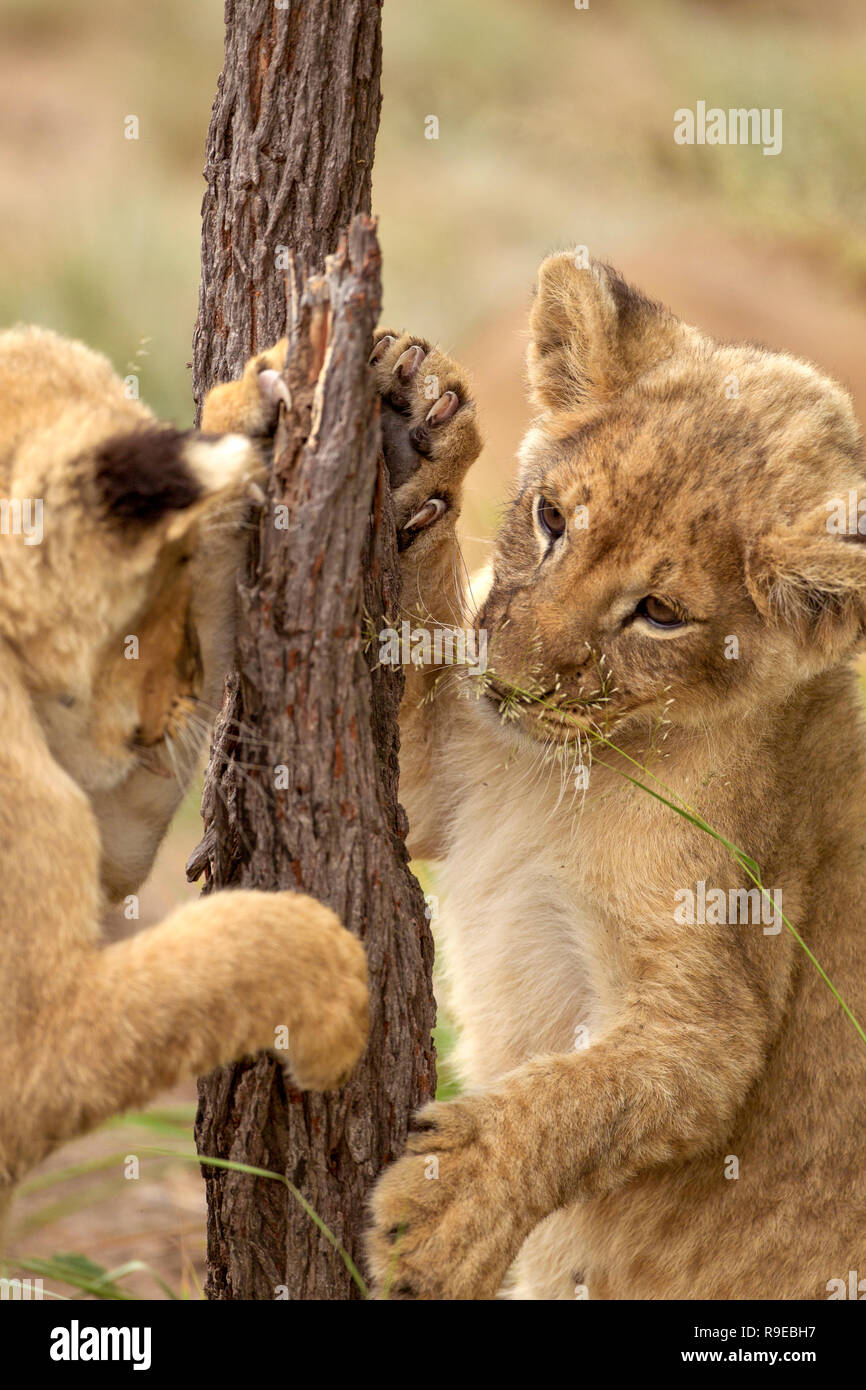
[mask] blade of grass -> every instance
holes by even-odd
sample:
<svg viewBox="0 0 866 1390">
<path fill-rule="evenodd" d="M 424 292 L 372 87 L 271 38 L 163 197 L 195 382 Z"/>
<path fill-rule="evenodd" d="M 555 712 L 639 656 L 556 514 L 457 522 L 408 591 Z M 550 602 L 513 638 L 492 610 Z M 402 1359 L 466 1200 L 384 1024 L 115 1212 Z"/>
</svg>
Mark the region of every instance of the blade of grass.
<svg viewBox="0 0 866 1390">
<path fill-rule="evenodd" d="M 178 1301 L 178 1296 L 158 1272 L 141 1260 L 131 1260 L 108 1272 L 107 1279 L 114 1283 L 132 1273 L 139 1272 L 147 1273 L 162 1290 L 170 1300 Z"/>
<path fill-rule="evenodd" d="M 79 1265 L 73 1262 L 65 1262 L 61 1259 L 54 1259 L 29 1256 L 16 1259 L 16 1266 L 42 1277 L 50 1278 L 109 1301 L 138 1301 L 137 1296 L 114 1285 L 107 1282 L 106 1278 L 84 1273 Z"/>
<path fill-rule="evenodd" d="M 777 907 L 773 898 L 762 885 L 759 865 L 742 850 L 734 845 L 696 814 L 686 811 L 624 772 L 619 772 L 625 779 L 664 803 L 686 820 L 694 824 L 730 851 L 780 917 L 821 977 L 853 1025 L 862 1041 L 866 1046 L 866 1032 L 814 954 L 784 913 Z"/>
<path fill-rule="evenodd" d="M 573 724 L 595 742 L 600 743 L 629 762 L 643 775 L 650 778 L 669 795 L 664 796 L 624 771 L 607 763 L 602 764 L 665 805 L 721 844 L 728 850 L 779 914 L 787 928 L 829 989 L 854 1027 L 862 1042 L 866 1045 L 866 1032 L 843 997 L 814 954 L 783 912 L 777 908 L 774 901 L 762 884 L 760 868 L 756 861 L 743 850 L 728 840 L 702 817 L 677 793 L 663 783 L 652 771 L 615 744 L 599 730 L 588 730 L 582 721 L 575 720 Z M 531 704 L 552 708 L 560 715 L 568 714 L 552 702 L 513 685 L 512 690 Z M 677 805 L 671 797 L 676 797 L 681 804 Z"/>
<path fill-rule="evenodd" d="M 116 1153 L 80 1162 L 51 1172 L 38 1175 L 22 1183 L 19 1189 L 19 1195 L 27 1195 L 51 1188 L 65 1182 L 115 1167 L 121 1167 L 127 1155 L 123 1153 Z"/>
<path fill-rule="evenodd" d="M 280 1182 L 291 1194 L 340 1256 L 344 1263 L 351 1277 L 365 1299 L 369 1297 L 368 1287 L 347 1250 L 342 1245 L 298 1189 L 283 1174 L 235 1161 L 216 1158 L 199 1154 L 189 1155 L 172 1155 L 172 1157 L 179 1157 L 183 1160 Z M 155 1156 L 166 1156 L 165 1152 L 157 1149 L 144 1149 L 142 1153 L 149 1153 Z"/>
</svg>

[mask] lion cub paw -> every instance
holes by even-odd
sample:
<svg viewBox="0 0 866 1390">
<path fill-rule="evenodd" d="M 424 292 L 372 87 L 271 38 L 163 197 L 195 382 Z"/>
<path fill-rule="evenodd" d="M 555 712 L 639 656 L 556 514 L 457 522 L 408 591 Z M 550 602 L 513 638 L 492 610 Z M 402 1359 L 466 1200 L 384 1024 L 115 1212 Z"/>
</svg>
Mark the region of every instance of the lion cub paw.
<svg viewBox="0 0 866 1390">
<path fill-rule="evenodd" d="M 494 1299 L 525 1235 L 520 1218 L 520 1202 L 510 1183 L 507 1143 L 497 1123 L 496 1110 L 483 1095 L 429 1104 L 414 1118 L 404 1156 L 385 1170 L 371 1198 L 372 1222 L 366 1236 L 367 1260 L 375 1297 L 394 1300 Z"/>
<path fill-rule="evenodd" d="M 422 338 L 379 330 L 371 358 L 381 399 L 381 417 L 384 455 L 394 493 L 399 541 L 402 549 L 443 516 L 459 512 L 461 481 L 481 450 L 481 440 L 467 376 L 457 364 Z"/>
<path fill-rule="evenodd" d="M 288 1069 L 290 1082 L 301 1090 L 325 1091 L 339 1088 L 345 1083 L 365 1049 L 369 1030 L 369 1002 L 366 955 L 363 946 L 327 910 L 316 904 L 320 909 L 316 926 L 316 940 L 300 947 L 297 979 L 300 996 L 296 1001 L 293 1024 L 288 1031 Z"/>
<path fill-rule="evenodd" d="M 258 440 L 269 440 L 275 431 L 281 402 L 291 406 L 290 396 L 282 376 L 286 360 L 287 340 L 283 339 L 271 348 L 254 356 L 248 361 L 240 380 L 215 386 L 207 395 L 203 407 L 201 427 L 204 432 L 245 434 Z"/>
</svg>

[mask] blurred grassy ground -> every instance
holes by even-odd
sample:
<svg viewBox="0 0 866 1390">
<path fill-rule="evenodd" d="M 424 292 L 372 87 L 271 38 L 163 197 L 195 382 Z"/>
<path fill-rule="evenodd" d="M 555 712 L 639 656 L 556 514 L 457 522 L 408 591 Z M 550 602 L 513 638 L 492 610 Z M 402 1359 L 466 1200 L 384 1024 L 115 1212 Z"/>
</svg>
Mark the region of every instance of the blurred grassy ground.
<svg viewBox="0 0 866 1390">
<path fill-rule="evenodd" d="M 866 13 L 858 0 L 738 0 L 604 0 L 578 12 L 570 0 L 431 0 L 410 5 L 385 0 L 384 108 L 373 184 L 384 254 L 385 320 L 439 339 L 465 361 L 474 374 L 489 446 L 472 475 L 463 536 L 469 564 L 483 562 L 526 417 L 520 386 L 525 314 L 536 263 L 548 250 L 576 242 L 613 261 L 648 292 L 717 335 L 758 339 L 815 359 L 849 385 L 866 414 L 866 253 L 863 172 L 866 162 Z M 187 363 L 196 308 L 204 139 L 222 55 L 222 5 L 215 0 L 117 0 L 109 7 L 94 0 L 1 0 L 0 19 L 0 322 L 40 321 L 103 348 L 122 371 L 139 371 L 142 394 L 163 416 L 184 424 L 192 418 Z M 53 1157 L 20 1207 L 21 1248 L 36 1254 L 75 1249 L 109 1265 L 142 1257 L 177 1291 L 197 1292 L 203 1253 L 203 1189 L 195 1167 L 167 1162 L 131 1184 L 114 1168 L 69 1172 L 69 1164 L 109 1162 L 118 1146 L 134 1152 L 141 1133 L 108 1130 Z M 709 105 L 784 108 L 784 151 L 773 159 L 750 147 L 679 147 L 672 142 L 673 111 L 702 99 Z M 188 800 L 142 898 L 143 921 L 155 919 L 187 893 L 182 866 L 199 833 L 195 798 Z M 193 1090 L 172 1097 L 186 1130 L 188 1151 Z M 131 1277 L 131 1286 L 149 1297 L 155 1287 L 151 1274 Z M 123 139 L 127 115 L 139 117 L 140 140 Z M 428 115 L 439 117 L 439 140 L 423 137 Z"/>
<path fill-rule="evenodd" d="M 803 256 L 858 296 L 866 282 L 862 171 L 866 163 L 866 14 L 857 4 L 688 4 L 673 0 L 616 0 L 579 12 L 565 0 L 431 0 L 423 5 L 385 5 L 385 96 L 373 198 L 386 254 L 385 319 L 422 324 L 430 336 L 462 343 L 524 298 L 542 252 L 577 240 L 606 255 L 670 239 L 694 219 L 715 236 L 745 234 Z M 46 321 L 104 348 L 119 366 L 134 359 L 142 337 L 152 341 L 141 383 L 155 409 L 180 421 L 191 414 L 186 372 L 196 300 L 204 135 L 221 60 L 223 8 L 214 0 L 97 3 L 93 0 L 3 0 L 0 100 L 0 318 Z M 749 147 L 677 147 L 672 140 L 673 111 L 702 97 L 710 104 L 784 107 L 784 151 L 775 159 Z M 140 140 L 123 139 L 123 120 L 130 113 L 140 117 Z M 424 139 L 424 117 L 439 117 L 439 140 Z"/>
</svg>

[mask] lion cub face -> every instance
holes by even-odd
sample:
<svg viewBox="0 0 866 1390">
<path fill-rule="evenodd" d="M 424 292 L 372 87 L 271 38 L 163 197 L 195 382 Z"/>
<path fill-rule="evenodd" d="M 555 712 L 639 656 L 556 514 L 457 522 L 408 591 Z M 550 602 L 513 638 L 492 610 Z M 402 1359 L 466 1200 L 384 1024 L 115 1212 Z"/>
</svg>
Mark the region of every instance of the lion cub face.
<svg viewBox="0 0 866 1390">
<path fill-rule="evenodd" d="M 13 483 L 17 491 L 43 499 L 44 533 L 40 546 L 4 547 L 2 628 L 20 660 L 22 674 L 54 757 L 110 819 L 131 809 L 122 803 L 125 789 L 139 806 L 149 800 L 155 830 L 172 810 L 192 770 L 232 658 L 235 584 L 245 481 L 261 468 L 254 447 L 242 436 L 203 436 L 133 419 L 105 434 L 104 423 L 92 415 L 84 435 L 74 437 L 65 450 L 59 437 L 47 451 L 44 439 L 32 458 L 21 450 Z"/>
<path fill-rule="evenodd" d="M 784 699 L 795 683 L 846 658 L 861 638 L 866 620 L 866 549 L 859 534 L 827 529 L 834 502 L 865 491 L 861 438 L 847 394 L 808 365 L 755 347 L 717 345 L 634 291 L 606 266 L 579 268 L 568 254 L 544 262 L 532 315 L 528 370 L 537 417 L 523 444 L 517 492 L 497 544 L 492 587 L 478 624 L 488 627 L 493 698 L 514 686 L 546 699 L 519 721 L 528 733 L 563 742 L 579 721 L 610 732 L 628 722 L 666 719 L 686 726 L 730 716 L 769 699 Z"/>
</svg>

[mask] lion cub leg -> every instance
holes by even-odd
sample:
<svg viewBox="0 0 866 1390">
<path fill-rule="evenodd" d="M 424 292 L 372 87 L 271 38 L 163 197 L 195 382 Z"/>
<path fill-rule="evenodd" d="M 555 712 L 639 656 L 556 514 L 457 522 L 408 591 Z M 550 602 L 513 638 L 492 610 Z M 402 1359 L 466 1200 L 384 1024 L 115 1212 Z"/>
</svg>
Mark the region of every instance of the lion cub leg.
<svg viewBox="0 0 866 1390">
<path fill-rule="evenodd" d="M 221 891 L 177 910 L 158 925 L 106 948 L 77 948 L 65 954 L 62 982 L 50 981 L 36 1031 L 2 1047 L 6 1075 L 16 1078 L 0 1102 L 0 1179 L 16 1179 L 58 1144 L 84 1133 L 112 1115 L 146 1103 L 179 1080 L 264 1049 L 276 1049 L 299 1089 L 327 1090 L 341 1085 L 364 1049 L 369 1021 L 365 950 L 327 907 L 302 894 Z"/>
<path fill-rule="evenodd" d="M 381 400 L 383 451 L 393 490 L 402 578 L 401 611 L 388 618 L 428 631 L 433 639 L 437 631 L 472 628 L 475 620 L 464 584 L 465 569 L 456 532 L 465 475 L 482 448 L 475 407 L 466 373 L 425 339 L 380 330 L 371 359 Z M 447 818 L 441 813 L 449 793 L 441 783 L 442 751 L 453 732 L 458 692 L 449 680 L 432 689 L 442 675 L 441 667 L 406 667 L 406 684 L 400 712 L 401 749 L 400 796 L 410 818 L 410 852 L 419 857 L 441 858 L 440 832 Z"/>
<path fill-rule="evenodd" d="M 456 523 L 460 513 L 464 477 L 481 450 L 481 438 L 469 382 L 463 369 L 422 338 L 379 330 L 371 359 L 381 400 L 383 451 L 394 495 L 403 584 L 403 611 L 418 621 L 453 627 L 466 620 L 466 601 Z"/>
<path fill-rule="evenodd" d="M 730 947 L 712 950 L 688 928 L 674 928 L 660 917 L 636 924 L 609 918 L 609 938 L 628 942 L 629 976 L 622 979 L 623 1009 L 586 1050 L 542 1056 L 514 1069 L 489 1090 L 426 1106 L 418 1115 L 403 1158 L 386 1170 L 373 1195 L 374 1226 L 368 1241 L 369 1264 L 378 1288 L 398 1297 L 425 1299 L 493 1299 L 524 1240 L 546 1217 L 576 1202 L 609 1194 L 638 1174 L 706 1152 L 726 1138 L 739 1108 L 763 1066 L 768 1040 L 778 1024 L 779 1001 L 770 1005 L 770 981 L 779 961 L 767 961 L 747 978 Z"/>
</svg>

